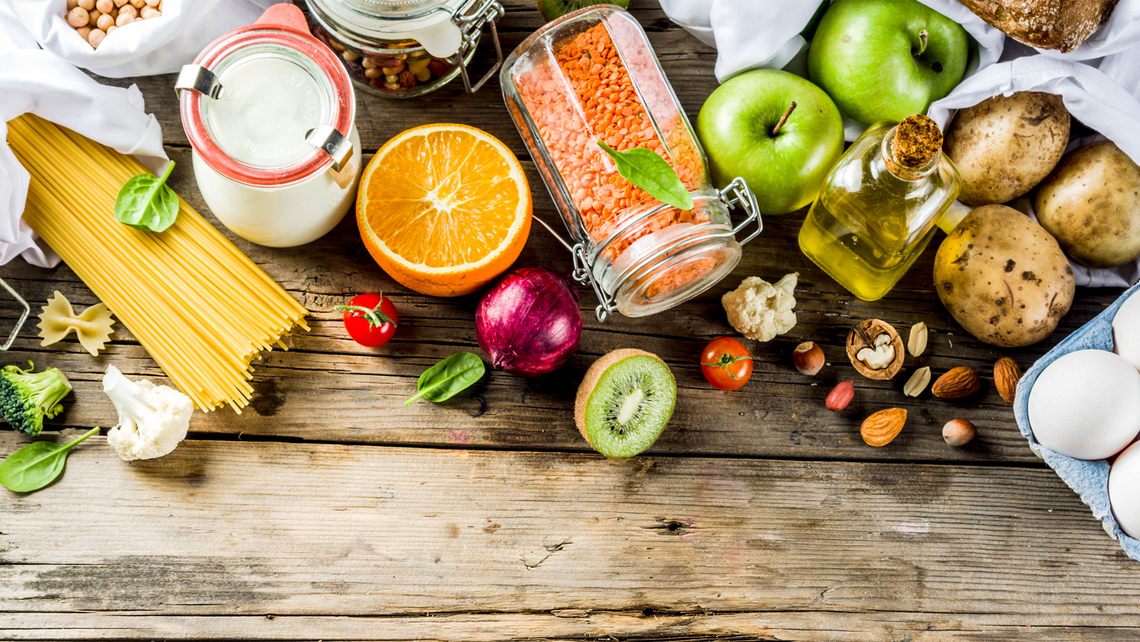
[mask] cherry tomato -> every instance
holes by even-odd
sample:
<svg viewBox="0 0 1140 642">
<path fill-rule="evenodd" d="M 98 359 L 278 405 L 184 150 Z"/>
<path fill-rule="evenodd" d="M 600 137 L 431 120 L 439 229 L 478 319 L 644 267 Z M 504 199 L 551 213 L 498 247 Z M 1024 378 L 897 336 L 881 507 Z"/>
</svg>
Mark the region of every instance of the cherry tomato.
<svg viewBox="0 0 1140 642">
<path fill-rule="evenodd" d="M 705 348 L 701 357 L 701 371 L 710 384 L 721 390 L 728 391 L 736 390 L 746 384 L 751 377 L 753 365 L 752 360 L 745 346 L 736 339 L 728 337 L 721 337 L 710 342 Z"/>
<path fill-rule="evenodd" d="M 380 294 L 366 293 L 355 297 L 346 305 L 335 306 L 335 310 L 344 312 L 343 317 L 346 329 L 351 337 L 360 345 L 368 347 L 378 347 L 388 342 L 395 333 L 398 322 L 397 310 L 390 300 Z"/>
</svg>

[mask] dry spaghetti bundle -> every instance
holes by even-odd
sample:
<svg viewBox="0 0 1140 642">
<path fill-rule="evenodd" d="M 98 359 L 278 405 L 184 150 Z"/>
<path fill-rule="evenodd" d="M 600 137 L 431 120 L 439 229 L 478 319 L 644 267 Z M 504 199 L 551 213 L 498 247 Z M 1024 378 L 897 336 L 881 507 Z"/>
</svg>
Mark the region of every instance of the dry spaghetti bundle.
<svg viewBox="0 0 1140 642">
<path fill-rule="evenodd" d="M 239 412 L 251 399 L 252 358 L 276 345 L 286 348 L 279 339 L 296 325 L 305 329 L 306 310 L 182 199 L 176 223 L 158 235 L 117 223 L 113 214 L 117 192 L 130 177 L 148 171 L 138 161 L 30 114 L 9 122 L 9 146 L 32 175 L 24 218 L 136 337 L 167 375 L 204 411 L 228 404 Z"/>
</svg>

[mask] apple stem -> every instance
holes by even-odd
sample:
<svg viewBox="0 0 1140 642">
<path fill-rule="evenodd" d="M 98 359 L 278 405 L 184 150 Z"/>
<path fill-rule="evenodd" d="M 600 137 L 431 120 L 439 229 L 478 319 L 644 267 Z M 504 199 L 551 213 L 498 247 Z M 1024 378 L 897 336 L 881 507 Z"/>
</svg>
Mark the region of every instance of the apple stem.
<svg viewBox="0 0 1140 642">
<path fill-rule="evenodd" d="M 797 103 L 792 100 L 788 108 L 770 134 L 773 137 L 777 136 L 780 130 L 796 107 L 797 107 Z"/>
<path fill-rule="evenodd" d="M 919 47 L 917 52 L 914 56 L 921 56 L 924 52 L 927 47 L 928 41 L 928 31 L 924 29 L 919 31 Z"/>
</svg>

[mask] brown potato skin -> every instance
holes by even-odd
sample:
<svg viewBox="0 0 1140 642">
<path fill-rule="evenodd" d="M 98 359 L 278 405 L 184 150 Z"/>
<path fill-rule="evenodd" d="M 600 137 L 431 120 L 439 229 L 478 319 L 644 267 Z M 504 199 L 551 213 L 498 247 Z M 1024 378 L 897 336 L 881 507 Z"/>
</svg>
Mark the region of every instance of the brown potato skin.
<svg viewBox="0 0 1140 642">
<path fill-rule="evenodd" d="M 1037 343 L 1050 335 L 1070 307 L 1076 290 L 1072 269 L 1059 244 L 1042 227 L 1020 212 L 1004 205 L 990 205 L 973 210 L 943 241 L 935 257 L 934 278 L 936 291 L 941 301 L 958 323 L 971 334 L 983 342 L 1002 347 L 1020 347 Z"/>
<path fill-rule="evenodd" d="M 1102 141 L 1077 149 L 1067 155 L 1036 192 L 1035 211 L 1042 226 L 1057 239 L 1075 261 L 1090 268 L 1113 268 L 1136 259 L 1140 254 L 1140 167 L 1112 142 Z"/>
<path fill-rule="evenodd" d="M 1026 193 L 1045 179 L 1061 159 L 1069 139 L 1071 120 L 1060 96 L 1039 92 L 1020 92 L 1008 97 L 998 95 L 959 112 L 946 133 L 943 149 L 958 169 L 963 183 L 959 198 L 964 203 L 976 206 L 1007 202 Z"/>
</svg>

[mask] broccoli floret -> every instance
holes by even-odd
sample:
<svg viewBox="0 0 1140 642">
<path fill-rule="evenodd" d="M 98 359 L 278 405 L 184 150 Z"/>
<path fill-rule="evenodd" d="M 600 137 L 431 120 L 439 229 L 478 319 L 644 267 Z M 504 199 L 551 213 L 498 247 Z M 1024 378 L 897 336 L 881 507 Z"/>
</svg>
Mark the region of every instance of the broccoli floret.
<svg viewBox="0 0 1140 642">
<path fill-rule="evenodd" d="M 61 401 L 72 389 L 68 380 L 57 368 L 51 368 L 39 373 L 24 370 L 14 365 L 9 365 L 0 370 L 0 412 L 9 424 L 24 434 L 34 437 L 42 431 L 44 418 L 52 418 L 62 411 Z M 29 360 L 30 367 L 34 370 L 34 364 Z"/>
</svg>

